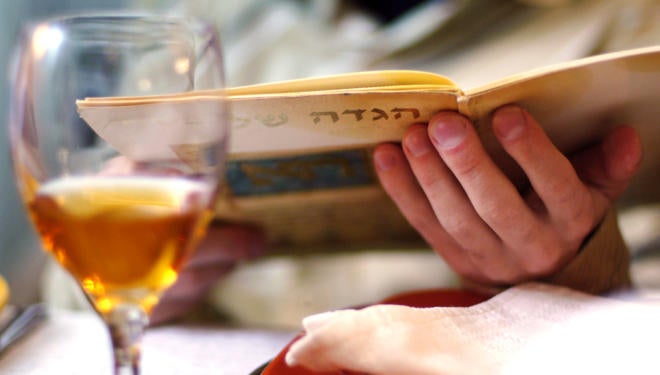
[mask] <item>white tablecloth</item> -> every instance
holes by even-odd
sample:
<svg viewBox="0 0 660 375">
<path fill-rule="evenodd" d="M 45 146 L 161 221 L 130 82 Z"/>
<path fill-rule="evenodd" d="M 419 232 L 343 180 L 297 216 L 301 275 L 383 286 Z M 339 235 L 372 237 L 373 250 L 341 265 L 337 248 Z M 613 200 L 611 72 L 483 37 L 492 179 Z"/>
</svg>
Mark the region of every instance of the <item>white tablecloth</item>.
<svg viewBox="0 0 660 375">
<path fill-rule="evenodd" d="M 190 375 L 199 374 L 246 375 L 273 357 L 295 336 L 296 332 L 259 329 L 244 329 L 225 327 L 217 325 L 199 326 L 175 326 L 150 328 L 143 340 L 142 367 L 144 375 L 156 374 L 161 375 L 175 374 Z M 40 327 L 17 343 L 0 357 L 0 375 L 81 374 L 111 375 L 111 357 L 109 336 L 100 319 L 91 312 L 75 312 L 55 310 Z"/>
</svg>

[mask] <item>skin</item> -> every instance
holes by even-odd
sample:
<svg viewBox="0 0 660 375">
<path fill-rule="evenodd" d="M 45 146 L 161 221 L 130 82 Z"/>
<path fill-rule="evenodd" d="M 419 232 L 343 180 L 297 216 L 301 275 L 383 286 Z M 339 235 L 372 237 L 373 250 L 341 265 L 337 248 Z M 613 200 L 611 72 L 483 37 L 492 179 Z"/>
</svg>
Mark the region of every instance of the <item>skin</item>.
<svg viewBox="0 0 660 375">
<path fill-rule="evenodd" d="M 641 143 L 635 130 L 628 126 L 621 126 L 614 129 L 598 144 L 568 159 L 556 149 L 530 114 L 516 106 L 510 105 L 498 109 L 492 118 L 495 134 L 505 150 L 515 159 L 531 181 L 532 189 L 521 195 L 486 154 L 470 121 L 456 112 L 442 112 L 433 117 L 428 124 L 414 124 L 405 134 L 401 146 L 393 144 L 379 144 L 374 153 L 376 170 L 382 185 L 407 219 L 456 272 L 468 280 L 483 286 L 497 286 L 531 280 L 557 272 L 576 255 L 582 243 L 604 216 L 607 210 L 625 189 L 640 165 L 642 156 Z M 225 224 L 212 227 L 174 285 L 167 291 L 152 315 L 152 324 L 161 324 L 184 314 L 199 304 L 213 284 L 242 260 L 256 257 L 265 252 L 264 235 L 251 227 Z"/>
<path fill-rule="evenodd" d="M 153 325 L 162 324 L 182 316 L 201 304 L 210 288 L 240 262 L 246 260 L 255 258 L 263 254 L 266 248 L 264 235 L 258 229 L 248 226 L 238 224 L 216 223 L 209 227 L 207 234 L 180 273 L 176 282 L 166 291 L 158 305 L 154 308 L 149 322 Z"/>
<path fill-rule="evenodd" d="M 508 105 L 497 109 L 493 115 L 494 133 L 504 149 L 523 169 L 531 183 L 531 189 L 521 194 L 498 168 L 484 150 L 472 123 L 466 117 L 454 112 L 440 112 L 426 124 L 415 124 L 408 129 L 402 140 L 402 145 L 382 144 L 375 149 L 374 158 L 377 173 L 382 185 L 407 219 L 439 255 L 460 275 L 469 281 L 484 286 L 506 285 L 553 275 L 575 256 L 583 242 L 599 223 L 608 209 L 625 189 L 641 163 L 642 151 L 639 136 L 631 126 L 620 126 L 614 129 L 598 144 L 568 158 L 557 150 L 531 115 L 519 106 Z"/>
</svg>

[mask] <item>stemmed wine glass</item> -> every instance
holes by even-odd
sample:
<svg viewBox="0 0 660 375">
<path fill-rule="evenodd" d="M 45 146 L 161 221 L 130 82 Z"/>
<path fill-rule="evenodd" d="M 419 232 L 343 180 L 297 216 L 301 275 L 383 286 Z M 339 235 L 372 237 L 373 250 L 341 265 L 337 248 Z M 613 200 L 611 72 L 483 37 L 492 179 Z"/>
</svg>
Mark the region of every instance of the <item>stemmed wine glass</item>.
<svg viewBox="0 0 660 375">
<path fill-rule="evenodd" d="M 222 97 L 223 76 L 222 57 L 217 35 L 213 27 L 201 21 L 160 15 L 95 14 L 67 16 L 49 19 L 27 27 L 21 35 L 14 58 L 9 126 L 12 158 L 18 189 L 45 248 L 78 282 L 91 304 L 109 328 L 114 352 L 115 373 L 139 374 L 140 341 L 150 313 L 164 291 L 173 284 L 182 265 L 193 250 L 213 215 L 214 201 L 223 170 L 228 127 L 226 104 Z M 196 113 L 208 123 L 203 135 L 195 136 L 200 127 L 190 126 L 179 141 L 189 150 L 199 149 L 196 165 L 172 152 L 126 154 L 104 139 L 81 119 L 76 107 L 76 100 L 93 97 L 175 94 L 200 89 L 217 89 L 214 113 Z M 152 144 L 166 142 L 169 124 L 138 131 L 140 123 L 122 128 L 123 138 L 131 142 L 131 148 L 149 150 Z M 140 113 L 146 123 L 155 112 Z M 175 126 L 186 127 L 185 119 Z"/>
</svg>

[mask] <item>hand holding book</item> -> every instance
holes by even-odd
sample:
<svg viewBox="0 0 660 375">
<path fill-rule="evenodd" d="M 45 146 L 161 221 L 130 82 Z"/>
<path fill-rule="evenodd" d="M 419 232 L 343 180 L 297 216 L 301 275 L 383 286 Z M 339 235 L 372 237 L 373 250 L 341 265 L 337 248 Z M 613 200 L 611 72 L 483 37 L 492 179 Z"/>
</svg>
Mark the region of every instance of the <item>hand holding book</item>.
<svg viewBox="0 0 660 375">
<path fill-rule="evenodd" d="M 384 188 L 408 220 L 443 259 L 464 278 L 481 285 L 507 285 L 554 275 L 575 257 L 587 237 L 602 220 L 609 208 L 623 191 L 637 170 L 641 160 L 641 143 L 634 128 L 626 126 L 614 128 L 601 143 L 584 150 L 568 159 L 552 144 L 542 128 L 529 113 L 517 106 L 509 105 L 495 110 L 492 119 L 493 130 L 499 143 L 524 171 L 530 182 L 530 188 L 521 193 L 492 161 L 479 139 L 475 129 L 468 119 L 454 112 L 442 112 L 431 118 L 428 126 L 420 124 L 411 126 L 403 136 L 402 145 L 386 144 L 376 148 L 374 156 L 377 173 Z M 594 292 L 613 287 L 623 287 L 628 285 L 596 285 Z M 596 270 L 613 274 L 627 272 L 623 269 Z"/>
<path fill-rule="evenodd" d="M 603 139 L 615 125 L 630 124 L 640 134 L 646 154 L 638 176 L 624 196 L 626 204 L 660 200 L 657 189 L 650 188 L 659 184 L 660 158 L 655 143 L 660 135 L 658 98 L 660 83 L 660 47 L 656 46 L 592 57 L 512 76 L 479 88 L 463 91 L 446 78 L 426 72 L 368 72 L 232 88 L 226 92 L 232 107 L 232 130 L 227 199 L 219 204 L 217 212 L 220 218 L 254 222 L 264 226 L 274 252 L 341 250 L 373 248 L 407 248 L 423 246 L 418 235 L 405 221 L 380 187 L 373 171 L 370 150 L 381 142 L 399 142 L 412 123 L 427 123 L 440 110 L 458 111 L 473 122 L 486 151 L 495 163 L 520 191 L 529 186 L 526 176 L 495 138 L 491 124 L 492 111 L 505 104 L 516 103 L 533 115 L 562 154 L 570 155 Z M 150 152 L 170 152 L 175 157 L 190 157 L 194 166 L 195 142 L 203 146 L 203 140 L 187 140 L 176 129 L 180 120 L 204 123 L 204 119 L 189 119 L 187 113 L 207 113 L 213 117 L 212 111 L 188 111 L 191 106 L 212 106 L 219 93 L 206 91 L 173 96 L 118 98 L 91 98 L 78 103 L 80 114 L 97 133 L 120 152 L 135 158 L 148 157 Z M 142 136 L 136 139 L 122 136 L 121 127 L 127 126 L 142 127 Z M 146 141 L 154 131 L 167 141 L 160 146 Z M 156 112 L 154 123 L 143 123 L 144 111 Z"/>
</svg>

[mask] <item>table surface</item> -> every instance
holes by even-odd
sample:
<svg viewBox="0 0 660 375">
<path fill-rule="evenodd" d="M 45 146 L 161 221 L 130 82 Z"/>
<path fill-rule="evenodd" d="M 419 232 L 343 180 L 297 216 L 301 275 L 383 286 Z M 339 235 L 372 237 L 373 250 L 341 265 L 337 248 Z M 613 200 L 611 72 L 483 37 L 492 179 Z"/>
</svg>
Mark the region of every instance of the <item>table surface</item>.
<svg viewBox="0 0 660 375">
<path fill-rule="evenodd" d="M 175 325 L 150 328 L 143 339 L 142 374 L 181 374 L 192 375 L 199 374 L 246 375 L 273 357 L 295 336 L 296 332 L 254 328 L 237 328 L 211 324 L 207 325 Z M 38 374 L 111 374 L 111 357 L 109 337 L 101 321 L 94 313 L 54 310 L 41 326 L 6 351 L 0 358 L 0 373 L 25 375 Z"/>
</svg>

